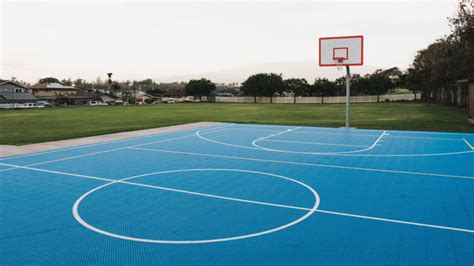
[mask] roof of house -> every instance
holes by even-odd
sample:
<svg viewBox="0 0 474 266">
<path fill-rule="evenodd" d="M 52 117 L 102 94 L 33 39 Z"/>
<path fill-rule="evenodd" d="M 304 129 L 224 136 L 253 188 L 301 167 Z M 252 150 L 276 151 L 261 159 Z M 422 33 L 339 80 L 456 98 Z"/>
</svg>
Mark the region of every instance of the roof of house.
<svg viewBox="0 0 474 266">
<path fill-rule="evenodd" d="M 20 93 L 4 92 L 0 92 L 0 101 L 36 101 L 39 99 L 30 93 Z"/>
<path fill-rule="evenodd" d="M 29 89 L 28 88 L 16 82 L 12 81 L 3 81 L 5 82 L 1 82 L 0 85 L 0 86 L 6 84 L 11 84 L 15 85 L 19 87 L 21 87 L 25 89 Z"/>
<path fill-rule="evenodd" d="M 74 90 L 74 87 L 72 86 L 66 86 L 59 83 L 46 83 L 48 84 L 43 83 L 39 83 L 29 87 L 31 88 L 29 89 L 34 89 L 32 90 L 39 89 L 55 89 L 70 90 Z"/>
</svg>

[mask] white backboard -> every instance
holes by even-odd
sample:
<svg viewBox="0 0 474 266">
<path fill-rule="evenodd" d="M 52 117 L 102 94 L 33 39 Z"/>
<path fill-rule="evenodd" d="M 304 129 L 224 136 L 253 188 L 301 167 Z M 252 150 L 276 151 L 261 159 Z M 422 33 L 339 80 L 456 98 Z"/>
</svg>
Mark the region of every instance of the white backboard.
<svg viewBox="0 0 474 266">
<path fill-rule="evenodd" d="M 363 65 L 363 36 L 340 36 L 338 37 L 323 37 L 319 39 L 319 66 L 358 66 Z"/>
</svg>

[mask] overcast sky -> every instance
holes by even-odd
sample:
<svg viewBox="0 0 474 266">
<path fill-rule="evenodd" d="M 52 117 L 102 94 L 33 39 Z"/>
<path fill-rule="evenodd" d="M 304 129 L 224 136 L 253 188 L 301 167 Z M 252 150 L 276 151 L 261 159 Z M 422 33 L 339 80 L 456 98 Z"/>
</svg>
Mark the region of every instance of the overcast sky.
<svg viewBox="0 0 474 266">
<path fill-rule="evenodd" d="M 48 76 L 93 79 L 101 75 L 104 80 L 106 72 L 113 72 L 115 78 L 119 80 L 149 78 L 159 79 L 163 77 L 209 72 L 275 62 L 300 62 L 314 61 L 315 72 L 317 68 L 317 39 L 322 36 L 355 35 L 361 34 L 365 36 L 365 64 L 377 67 L 408 66 L 416 52 L 449 32 L 447 17 L 454 15 L 457 1 L 401 1 L 342 2 L 338 1 L 318 2 L 161 2 L 65 2 L 1 2 L 1 58 L 0 78 L 16 77 L 33 83 L 40 77 Z"/>
</svg>

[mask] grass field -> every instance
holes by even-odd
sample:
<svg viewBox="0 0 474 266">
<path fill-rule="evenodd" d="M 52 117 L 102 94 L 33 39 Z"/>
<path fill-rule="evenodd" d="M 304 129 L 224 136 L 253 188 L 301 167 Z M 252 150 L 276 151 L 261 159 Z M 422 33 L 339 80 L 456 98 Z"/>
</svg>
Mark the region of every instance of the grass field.
<svg viewBox="0 0 474 266">
<path fill-rule="evenodd" d="M 201 121 L 294 125 L 330 127 L 340 127 L 344 125 L 345 105 L 339 104 L 238 104 L 164 104 L 160 105 L 133 106 L 85 107 L 26 110 L 0 110 L 0 144 L 17 145 L 81 137 L 158 127 Z M 467 125 L 467 111 L 461 108 L 419 103 L 381 103 L 379 104 L 351 104 L 351 126 L 359 128 L 459 132 L 474 132 L 474 127 Z"/>
</svg>

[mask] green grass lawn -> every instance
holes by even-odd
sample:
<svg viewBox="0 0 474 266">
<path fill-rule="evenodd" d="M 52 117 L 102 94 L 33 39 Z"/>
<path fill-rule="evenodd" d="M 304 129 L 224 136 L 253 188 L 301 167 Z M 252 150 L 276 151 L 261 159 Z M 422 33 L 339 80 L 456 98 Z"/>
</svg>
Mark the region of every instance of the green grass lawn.
<svg viewBox="0 0 474 266">
<path fill-rule="evenodd" d="M 159 105 L 131 106 L 87 107 L 17 110 L 0 110 L 0 144 L 17 145 L 97 135 L 109 133 L 159 127 L 201 121 L 293 125 L 332 127 L 340 127 L 344 125 L 345 104 L 163 104 Z M 384 103 L 372 104 L 351 104 L 351 125 L 356 128 L 461 132 L 474 132 L 474 127 L 467 124 L 467 111 L 461 108 L 419 103 Z"/>
</svg>

